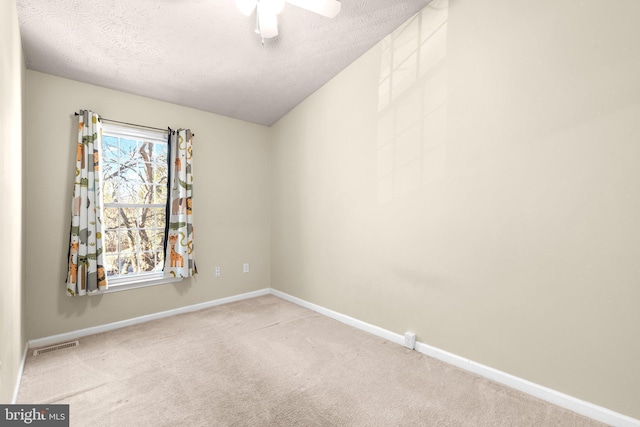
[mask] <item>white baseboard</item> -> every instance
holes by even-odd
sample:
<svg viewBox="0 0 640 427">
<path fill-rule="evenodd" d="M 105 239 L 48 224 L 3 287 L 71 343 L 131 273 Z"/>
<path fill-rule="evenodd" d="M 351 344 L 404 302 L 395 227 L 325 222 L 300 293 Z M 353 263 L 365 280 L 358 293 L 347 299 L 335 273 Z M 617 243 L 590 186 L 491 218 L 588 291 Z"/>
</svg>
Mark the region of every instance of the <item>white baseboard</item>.
<svg viewBox="0 0 640 427">
<path fill-rule="evenodd" d="M 479 375 L 561 407 L 601 422 L 615 427 L 640 427 L 640 420 L 635 419 L 543 386 L 448 352 L 421 342 L 416 342 L 415 350 L 426 355 Z M 320 306 L 271 288 L 270 293 L 275 296 L 359 329 L 400 345 L 404 345 L 404 336 Z"/>
<path fill-rule="evenodd" d="M 270 290 L 266 288 L 260 290 L 205 302 L 147 315 L 125 320 L 83 329 L 60 334 L 42 338 L 31 340 L 28 343 L 29 348 L 34 348 L 52 345 L 86 336 L 109 331 L 132 325 L 146 322 L 179 314 L 200 310 L 220 305 L 269 294 Z"/>
<path fill-rule="evenodd" d="M 13 395 L 12 397 L 11 404 L 16 404 L 18 396 L 22 378 L 29 344 L 25 342 L 25 345 L 17 377 Z"/>
<path fill-rule="evenodd" d="M 346 324 L 370 333 L 397 344 L 402 345 L 404 342 L 404 337 L 400 335 L 387 330 L 351 317 L 334 311 L 298 298 L 272 288 L 270 291 L 271 294 L 282 299 L 332 318 Z"/>
<path fill-rule="evenodd" d="M 260 290 L 143 316 L 47 337 L 31 340 L 26 344 L 14 392 L 12 403 L 16 403 L 28 348 L 47 346 L 140 323 L 247 299 L 270 294 L 351 326 L 400 345 L 404 345 L 404 336 L 312 303 L 271 288 Z M 416 342 L 416 351 L 479 375 L 590 418 L 617 427 L 640 427 L 640 420 L 621 414 L 512 375 L 437 348 L 421 342 Z"/>
</svg>

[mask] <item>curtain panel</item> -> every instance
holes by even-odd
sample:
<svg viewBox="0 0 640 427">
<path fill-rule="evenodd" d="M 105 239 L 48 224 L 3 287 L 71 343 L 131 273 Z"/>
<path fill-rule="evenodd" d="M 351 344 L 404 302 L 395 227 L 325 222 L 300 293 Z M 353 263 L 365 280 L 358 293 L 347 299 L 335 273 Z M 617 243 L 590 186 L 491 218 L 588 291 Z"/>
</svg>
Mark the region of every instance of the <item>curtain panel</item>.
<svg viewBox="0 0 640 427">
<path fill-rule="evenodd" d="M 77 155 L 75 159 L 75 174 L 72 199 L 70 241 L 68 254 L 67 291 L 68 296 L 80 296 L 94 293 L 107 289 L 107 281 L 103 261 L 102 216 L 103 210 L 101 193 L 100 170 L 102 127 L 99 116 L 91 111 L 81 110 L 78 116 L 77 139 L 74 143 L 77 147 Z"/>
<path fill-rule="evenodd" d="M 192 144 L 193 134 L 189 129 L 169 130 L 169 169 L 170 169 L 166 215 L 165 265 L 164 267 L 165 277 L 190 277 L 197 273 L 194 248 L 194 232 L 192 220 L 193 209 L 192 204 L 193 189 L 192 160 Z"/>
</svg>

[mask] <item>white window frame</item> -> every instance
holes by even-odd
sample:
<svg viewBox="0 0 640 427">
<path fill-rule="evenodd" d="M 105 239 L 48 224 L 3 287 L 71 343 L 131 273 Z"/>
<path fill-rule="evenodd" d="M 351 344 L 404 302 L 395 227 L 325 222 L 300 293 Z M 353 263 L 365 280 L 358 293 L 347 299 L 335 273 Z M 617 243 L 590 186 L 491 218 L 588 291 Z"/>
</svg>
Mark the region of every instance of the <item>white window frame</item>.
<svg viewBox="0 0 640 427">
<path fill-rule="evenodd" d="M 162 271 L 138 274 L 130 276 L 124 276 L 113 278 L 107 278 L 108 288 L 102 293 L 108 293 L 145 287 L 165 284 L 179 282 L 184 278 L 178 277 L 164 277 L 164 271 Z M 103 122 L 102 131 L 102 136 L 128 137 L 132 139 L 149 141 L 156 143 L 167 144 L 168 134 L 162 134 L 162 131 L 153 130 L 149 130 L 132 126 L 118 124 L 107 122 Z M 110 204 L 103 203 L 103 207 L 117 207 Z M 126 207 L 126 204 L 118 204 L 118 207 Z M 100 182 L 104 183 L 102 177 Z"/>
</svg>

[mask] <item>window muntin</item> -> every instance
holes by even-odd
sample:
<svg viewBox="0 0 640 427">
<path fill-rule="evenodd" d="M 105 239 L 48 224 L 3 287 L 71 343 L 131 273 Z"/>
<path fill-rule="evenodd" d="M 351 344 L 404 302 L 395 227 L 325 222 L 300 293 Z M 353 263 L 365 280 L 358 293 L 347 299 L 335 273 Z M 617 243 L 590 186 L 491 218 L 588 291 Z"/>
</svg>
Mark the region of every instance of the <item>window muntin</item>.
<svg viewBox="0 0 640 427">
<path fill-rule="evenodd" d="M 163 246 L 165 229 L 165 215 L 167 192 L 167 132 L 140 129 L 106 123 L 103 126 L 101 166 L 103 178 L 103 184 L 105 268 L 110 285 L 162 278 L 162 269 L 164 262 Z"/>
</svg>

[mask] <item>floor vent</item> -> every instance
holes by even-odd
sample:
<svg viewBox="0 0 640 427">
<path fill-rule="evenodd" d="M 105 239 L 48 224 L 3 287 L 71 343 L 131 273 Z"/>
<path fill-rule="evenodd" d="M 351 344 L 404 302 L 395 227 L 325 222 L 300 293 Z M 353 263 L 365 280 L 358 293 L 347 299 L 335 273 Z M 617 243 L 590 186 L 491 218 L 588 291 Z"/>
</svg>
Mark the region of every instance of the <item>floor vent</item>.
<svg viewBox="0 0 640 427">
<path fill-rule="evenodd" d="M 79 341 L 71 341 L 73 342 L 68 342 L 55 345 L 47 347 L 34 350 L 33 355 L 34 356 L 36 356 L 56 351 L 63 349 L 75 347 L 79 345 Z"/>
</svg>

